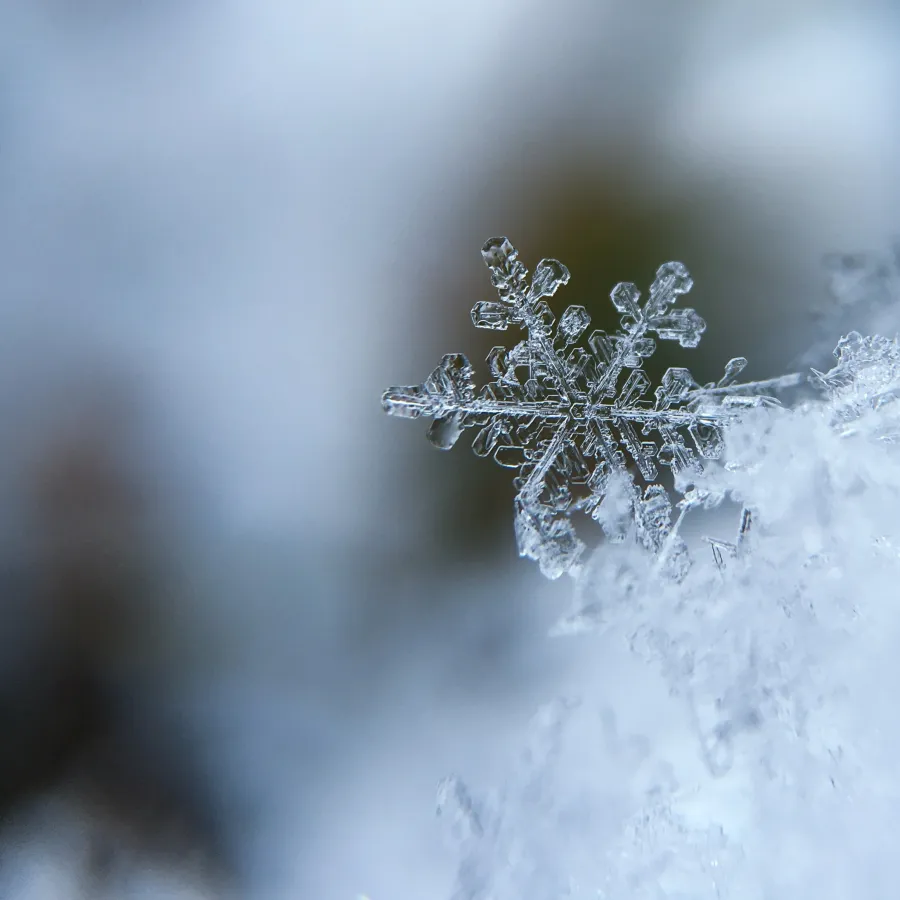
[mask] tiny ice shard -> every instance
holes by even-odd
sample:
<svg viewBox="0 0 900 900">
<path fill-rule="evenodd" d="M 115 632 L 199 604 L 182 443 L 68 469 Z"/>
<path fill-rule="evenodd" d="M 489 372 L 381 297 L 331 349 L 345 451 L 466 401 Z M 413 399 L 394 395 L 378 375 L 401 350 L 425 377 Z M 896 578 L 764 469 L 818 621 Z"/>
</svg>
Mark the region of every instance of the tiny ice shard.
<svg viewBox="0 0 900 900">
<path fill-rule="evenodd" d="M 657 480 L 661 463 L 677 475 L 700 471 L 705 461 L 721 456 L 724 426 L 743 408 L 772 400 L 770 391 L 797 383 L 797 376 L 743 384 L 734 382 L 747 363 L 743 357 L 730 360 L 720 381 L 700 386 L 686 368 L 669 368 L 653 392 L 642 364 L 655 351 L 657 339 L 676 341 L 684 348 L 696 348 L 707 325 L 695 310 L 672 308 L 693 283 L 683 264 L 673 261 L 660 266 L 645 301 L 635 284 L 621 282 L 609 295 L 621 317 L 619 329 L 612 335 L 596 328 L 582 344 L 591 319 L 583 306 L 570 306 L 557 321 L 545 298 L 551 297 L 571 278 L 568 269 L 556 259 L 541 260 L 531 278 L 507 237 L 488 240 L 481 251 L 500 299 L 475 303 L 471 316 L 476 327 L 498 330 L 520 328 L 527 336 L 510 350 L 495 346 L 486 359 L 493 379 L 478 391 L 469 361 L 461 354 L 447 355 L 424 384 L 388 389 L 381 402 L 390 415 L 433 418 L 428 438 L 441 449 L 452 447 L 464 429 L 475 428 L 473 448 L 478 456 L 490 456 L 502 466 L 516 470 L 515 529 L 520 555 L 537 560 L 543 573 L 552 579 L 575 569 L 584 550 L 570 517 L 582 510 L 600 522 L 611 539 L 621 539 L 629 529 L 644 547 L 661 556 L 660 570 L 682 578 L 690 564 L 686 549 L 671 521 L 671 503 Z M 612 485 L 621 496 L 614 515 L 604 498 Z M 622 501 L 627 508 L 627 522 L 621 521 Z"/>
</svg>

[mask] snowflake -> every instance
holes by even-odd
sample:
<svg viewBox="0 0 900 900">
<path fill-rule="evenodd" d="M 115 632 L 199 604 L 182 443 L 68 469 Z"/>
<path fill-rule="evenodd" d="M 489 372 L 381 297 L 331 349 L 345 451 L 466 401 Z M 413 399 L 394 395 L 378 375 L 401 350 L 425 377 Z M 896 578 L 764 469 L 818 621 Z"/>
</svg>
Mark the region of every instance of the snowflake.
<svg viewBox="0 0 900 900">
<path fill-rule="evenodd" d="M 777 402 L 766 392 L 799 382 L 797 376 L 750 383 L 735 383 L 748 361 L 741 357 L 730 360 L 720 381 L 700 386 L 686 368 L 669 368 L 649 400 L 651 382 L 641 365 L 656 350 L 656 339 L 677 340 L 683 348 L 696 348 L 707 325 L 694 309 L 674 309 L 677 299 L 692 288 L 691 276 L 680 262 L 660 266 L 645 301 L 633 283 L 618 283 L 609 296 L 622 319 L 615 334 L 596 329 L 583 341 L 591 320 L 584 306 L 570 305 L 557 322 L 546 300 L 571 278 L 568 269 L 556 259 L 541 260 L 531 278 L 511 243 L 502 236 L 490 239 L 481 250 L 500 299 L 475 303 L 471 316 L 476 327 L 501 330 L 515 325 L 528 335 L 511 349 L 495 346 L 486 357 L 493 379 L 479 391 L 474 383 L 472 366 L 463 354 L 448 354 L 422 385 L 389 388 L 381 399 L 386 413 L 411 418 L 432 417 L 428 438 L 440 449 L 452 448 L 464 429 L 477 428 L 473 451 L 516 471 L 515 528 L 520 555 L 535 559 L 550 579 L 575 570 L 584 549 L 570 518 L 579 509 L 596 519 L 609 540 L 622 541 L 630 531 L 675 578 L 683 576 L 689 564 L 686 548 L 671 520 L 672 508 L 666 491 L 659 482 L 659 464 L 670 468 L 680 485 L 723 451 L 723 427 L 745 407 Z M 698 498 L 685 498 L 680 505 L 682 515 Z M 634 469 L 645 483 L 641 490 Z"/>
</svg>

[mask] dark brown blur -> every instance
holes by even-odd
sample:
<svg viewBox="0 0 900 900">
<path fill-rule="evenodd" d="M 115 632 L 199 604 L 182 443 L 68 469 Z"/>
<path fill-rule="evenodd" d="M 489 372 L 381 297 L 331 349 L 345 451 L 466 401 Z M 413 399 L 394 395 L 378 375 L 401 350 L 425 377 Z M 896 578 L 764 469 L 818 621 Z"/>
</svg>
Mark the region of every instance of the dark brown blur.
<svg viewBox="0 0 900 900">
<path fill-rule="evenodd" d="M 14 560 L 4 593 L 0 625 L 5 631 L 26 628 L 32 635 L 31 657 L 0 690 L 0 729 L 4 736 L 0 782 L 0 819 L 10 830 L 25 829 L 36 803 L 63 797 L 83 838 L 79 853 L 72 859 L 72 880 L 89 896 L 115 896 L 127 881 L 122 874 L 134 866 L 166 869 L 204 896 L 226 896 L 230 872 L 200 781 L 191 778 L 192 761 L 186 755 L 176 759 L 168 735 L 154 733 L 152 708 L 141 702 L 139 683 L 162 675 L 147 668 L 146 656 L 160 630 L 161 596 L 168 578 L 160 532 L 163 522 L 154 521 L 152 489 L 136 470 L 128 444 L 134 433 L 138 399 L 111 372 L 68 387 L 53 426 L 37 441 L 23 477 L 22 524 L 32 551 Z M 36 827 L 54 829 L 58 824 L 38 816 Z"/>
</svg>

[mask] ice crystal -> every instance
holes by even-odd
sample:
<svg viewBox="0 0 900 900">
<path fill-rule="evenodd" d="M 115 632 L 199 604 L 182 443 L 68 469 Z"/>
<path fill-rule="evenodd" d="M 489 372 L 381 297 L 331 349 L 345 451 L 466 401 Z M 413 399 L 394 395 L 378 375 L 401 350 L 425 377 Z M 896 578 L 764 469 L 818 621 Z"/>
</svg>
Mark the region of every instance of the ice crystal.
<svg viewBox="0 0 900 900">
<path fill-rule="evenodd" d="M 725 495 L 744 505 L 736 542 L 714 542 L 718 558 L 695 565 L 682 581 L 658 578 L 640 550 L 641 534 L 653 535 L 658 510 L 652 492 L 630 544 L 599 547 L 576 582 L 576 609 L 556 629 L 557 634 L 594 632 L 569 651 L 582 676 L 579 702 L 534 725 L 544 738 L 523 772 L 510 765 L 499 790 L 482 795 L 454 780 L 448 822 L 457 829 L 459 862 L 453 900 L 630 900 L 758 898 L 883 898 L 897 895 L 892 839 L 898 830 L 900 713 L 889 685 L 896 681 L 896 648 L 900 635 L 895 586 L 900 575 L 900 458 L 889 436 L 898 430 L 894 388 L 900 378 L 900 349 L 896 340 L 850 333 L 838 342 L 833 368 L 812 377 L 822 390 L 791 408 L 759 408 L 724 425 L 721 465 L 707 466 L 682 497 L 682 508 L 715 507 Z M 617 708 L 630 738 L 617 733 L 611 716 L 597 711 Z M 454 824 L 476 810 L 476 827 Z M 752 510 L 752 553 L 746 552 Z"/>
<path fill-rule="evenodd" d="M 745 408 L 775 401 L 768 392 L 796 382 L 794 376 L 762 382 L 736 382 L 748 361 L 740 356 L 729 361 L 719 382 L 700 385 L 686 368 L 669 367 L 651 396 L 651 380 L 641 366 L 655 352 L 657 340 L 674 340 L 685 348 L 696 348 L 707 325 L 694 309 L 674 308 L 693 283 L 683 264 L 670 261 L 659 268 L 645 301 L 634 283 L 619 283 L 609 295 L 621 319 L 614 334 L 598 329 L 587 335 L 591 319 L 584 306 L 570 305 L 557 321 L 547 301 L 571 278 L 568 269 L 556 259 L 542 259 L 531 278 L 512 244 L 504 236 L 490 239 L 481 250 L 499 299 L 475 303 L 470 316 L 476 327 L 503 331 L 512 326 L 526 331 L 526 337 L 510 349 L 496 345 L 486 358 L 493 379 L 478 391 L 470 362 L 463 354 L 448 354 L 423 384 L 386 390 L 381 401 L 388 414 L 412 418 L 431 417 L 428 438 L 440 449 L 450 449 L 465 429 L 476 428 L 473 450 L 516 472 L 515 529 L 520 554 L 537 560 L 544 574 L 553 579 L 575 568 L 584 550 L 570 517 L 579 509 L 596 519 L 610 541 L 621 541 L 630 531 L 675 579 L 683 576 L 689 564 L 687 549 L 671 523 L 671 501 L 659 481 L 659 465 L 669 467 L 679 484 L 702 470 L 704 462 L 722 455 L 722 428 Z"/>
<path fill-rule="evenodd" d="M 814 376 L 830 395 L 830 403 L 834 420 L 840 427 L 843 434 L 848 435 L 863 427 L 871 412 L 880 412 L 879 416 L 871 423 L 880 430 L 879 439 L 893 441 L 897 439 L 899 426 L 896 402 L 900 396 L 900 348 L 896 340 L 877 335 L 865 337 L 854 331 L 842 338 L 833 352 L 838 363 L 826 374 L 813 370 Z"/>
<path fill-rule="evenodd" d="M 530 287 L 509 246 L 491 241 L 486 248 L 502 300 L 474 308 L 475 323 L 522 326 L 528 338 L 512 351 L 492 350 L 494 380 L 477 395 L 467 362 L 417 388 L 395 389 L 384 397 L 410 415 L 433 415 L 438 436 L 457 438 L 466 426 L 477 426 L 485 455 L 520 451 L 517 511 L 565 523 L 574 509 L 586 509 L 615 541 L 605 543 L 579 571 L 573 606 L 554 633 L 594 635 L 570 649 L 583 678 L 577 701 L 550 704 L 534 724 L 530 750 L 519 765 L 508 766 L 499 788 L 483 793 L 452 777 L 439 786 L 439 811 L 460 856 L 452 900 L 719 900 L 768 897 L 827 898 L 897 896 L 893 839 L 900 829 L 900 714 L 891 687 L 897 680 L 900 471 L 900 339 L 842 330 L 831 367 L 808 378 L 816 388 L 787 409 L 765 401 L 767 391 L 799 378 L 749 385 L 697 385 L 685 370 L 669 369 L 649 402 L 642 341 L 669 336 L 691 345 L 702 331 L 695 314 L 682 311 L 680 329 L 653 326 L 674 315 L 675 288 L 690 284 L 675 264 L 663 268 L 643 305 L 630 285 L 612 291 L 623 324 L 576 354 L 589 325 L 583 308 L 566 311 L 554 330 L 537 274 Z M 742 508 L 734 541 L 708 539 L 714 554 L 688 570 L 678 523 L 690 509 L 713 509 L 728 499 Z M 559 569 L 555 541 L 536 527 L 522 550 Z M 678 520 L 655 469 L 663 455 L 677 474 Z M 866 267 L 859 296 L 892 286 L 892 269 Z M 879 311 L 888 325 L 900 307 L 885 294 Z M 553 261 L 543 263 L 561 285 L 567 272 Z M 711 436 L 706 444 L 691 431 L 702 424 Z M 588 488 L 575 498 L 572 484 Z"/>
</svg>

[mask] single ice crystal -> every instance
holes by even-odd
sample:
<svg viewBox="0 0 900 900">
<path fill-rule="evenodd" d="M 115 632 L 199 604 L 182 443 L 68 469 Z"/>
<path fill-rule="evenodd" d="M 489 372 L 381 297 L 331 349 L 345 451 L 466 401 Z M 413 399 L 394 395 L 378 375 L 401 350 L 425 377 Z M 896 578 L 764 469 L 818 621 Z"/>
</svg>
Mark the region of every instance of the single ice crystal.
<svg viewBox="0 0 900 900">
<path fill-rule="evenodd" d="M 651 288 L 651 294 L 655 296 L 659 295 L 664 303 L 673 303 L 678 295 L 688 293 L 693 286 L 693 281 L 683 263 L 673 261 L 660 266 L 657 272 L 656 278 Z"/>
<path fill-rule="evenodd" d="M 634 284 L 630 283 L 619 283 L 611 292 L 610 296 L 613 303 L 617 310 L 625 315 L 631 316 L 634 320 L 638 318 L 638 301 L 640 297 L 640 292 Z"/>
<path fill-rule="evenodd" d="M 716 385 L 719 389 L 732 384 L 737 377 L 746 367 L 748 363 L 747 359 L 743 357 L 737 357 L 732 359 L 726 364 L 724 373 L 722 377 Z"/>
<path fill-rule="evenodd" d="M 752 511 L 745 506 L 741 511 L 740 522 L 735 542 L 730 542 L 714 538 L 706 537 L 705 539 L 711 547 L 715 564 L 721 573 L 726 567 L 726 560 L 739 557 L 746 544 L 752 524 Z M 707 508 L 719 504 L 723 498 L 722 494 L 712 495 L 705 491 L 694 492 L 689 491 L 682 503 L 692 503 L 696 505 L 702 505 Z"/>
<path fill-rule="evenodd" d="M 521 293 L 527 277 L 527 270 L 518 259 L 518 253 L 505 236 L 488 240 L 482 249 L 482 255 L 492 274 L 492 282 L 497 289 L 501 300 L 512 301 Z"/>
<path fill-rule="evenodd" d="M 532 286 L 530 294 L 533 299 L 551 296 L 555 294 L 559 287 L 568 283 L 570 276 L 569 270 L 559 261 L 552 259 L 544 259 L 537 265 L 532 281 Z"/>
<path fill-rule="evenodd" d="M 657 410 L 666 410 L 683 400 L 696 385 L 692 375 L 686 368 L 668 368 L 665 373 L 660 384 L 655 393 Z"/>
<path fill-rule="evenodd" d="M 558 327 L 558 333 L 564 340 L 566 344 L 571 344 L 579 339 L 590 323 L 590 317 L 583 306 L 577 306 L 573 305 L 568 308 L 560 320 Z"/>
<path fill-rule="evenodd" d="M 462 432 L 461 413 L 455 412 L 448 415 L 434 419 L 427 433 L 428 438 L 438 449 L 451 449 Z"/>
<path fill-rule="evenodd" d="M 471 312 L 473 324 L 477 327 L 498 330 L 505 330 L 508 326 L 510 321 L 509 312 L 509 307 L 502 303 L 488 301 L 484 301 L 475 305 Z"/>
<path fill-rule="evenodd" d="M 393 416 L 434 418 L 428 437 L 437 447 L 448 450 L 467 427 L 476 429 L 472 450 L 516 471 L 515 530 L 520 554 L 537 560 L 543 573 L 552 579 L 575 570 L 584 549 L 570 518 L 575 511 L 585 511 L 601 524 L 609 540 L 622 540 L 632 529 L 639 543 L 662 557 L 660 566 L 680 578 L 688 566 L 687 550 L 670 523 L 672 505 L 659 483 L 657 463 L 670 467 L 675 475 L 701 471 L 703 461 L 719 458 L 723 445 L 722 429 L 745 407 L 771 400 L 770 392 L 797 382 L 797 377 L 739 384 L 734 381 L 746 365 L 744 357 L 730 360 L 720 381 L 700 386 L 686 368 L 669 368 L 650 397 L 651 382 L 641 365 L 656 350 L 655 338 L 678 341 L 682 347 L 696 347 L 707 325 L 695 310 L 671 308 L 693 283 L 682 263 L 668 262 L 658 269 L 646 301 L 633 283 L 620 283 L 609 295 L 621 318 L 618 332 L 593 331 L 584 345 L 577 346 L 591 323 L 583 306 L 569 306 L 553 332 L 555 318 L 546 300 L 570 280 L 569 270 L 556 259 L 541 260 L 529 285 L 528 272 L 508 238 L 490 238 L 481 251 L 500 299 L 477 302 L 471 312 L 475 326 L 499 331 L 517 326 L 526 336 L 510 350 L 494 346 L 487 359 L 492 381 L 476 392 L 471 365 L 463 354 L 448 355 L 422 385 L 390 388 L 382 397 L 383 409 Z"/>
<path fill-rule="evenodd" d="M 655 324 L 655 330 L 661 339 L 678 340 L 682 347 L 693 348 L 697 346 L 706 327 L 705 321 L 692 309 L 674 311 L 668 315 L 659 317 Z"/>
</svg>

